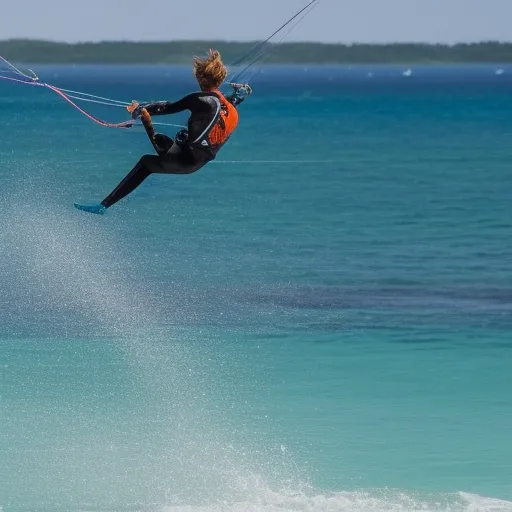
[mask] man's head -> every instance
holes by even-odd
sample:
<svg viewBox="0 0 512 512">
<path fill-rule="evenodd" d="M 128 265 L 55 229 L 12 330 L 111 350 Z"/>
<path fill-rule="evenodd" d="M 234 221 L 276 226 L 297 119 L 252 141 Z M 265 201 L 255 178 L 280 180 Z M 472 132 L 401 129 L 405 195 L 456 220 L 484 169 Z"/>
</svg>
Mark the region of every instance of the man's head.
<svg viewBox="0 0 512 512">
<path fill-rule="evenodd" d="M 221 56 L 219 52 L 214 50 L 210 50 L 208 56 L 205 58 L 194 57 L 194 73 L 201 89 L 201 90 L 206 91 L 216 89 L 226 80 L 228 72 L 226 66 L 223 64 Z"/>
</svg>

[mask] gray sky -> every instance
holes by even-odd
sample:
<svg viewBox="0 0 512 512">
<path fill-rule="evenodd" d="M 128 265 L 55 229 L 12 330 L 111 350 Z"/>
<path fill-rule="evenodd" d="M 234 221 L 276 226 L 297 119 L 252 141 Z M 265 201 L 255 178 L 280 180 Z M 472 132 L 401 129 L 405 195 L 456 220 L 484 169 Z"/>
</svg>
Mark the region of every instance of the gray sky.
<svg viewBox="0 0 512 512">
<path fill-rule="evenodd" d="M 40 38 L 61 41 L 135 40 L 206 39 L 251 40 L 265 38 L 296 11 L 306 4 L 307 0 L 191 0 L 74 0 L 0 0 L 3 7 L 0 19 L 0 39 L 20 37 L 27 38 Z M 416 41 L 449 43 L 488 40 L 512 41 L 512 0 L 321 0 L 320 4 L 287 39 L 330 42 L 391 42 Z"/>
</svg>

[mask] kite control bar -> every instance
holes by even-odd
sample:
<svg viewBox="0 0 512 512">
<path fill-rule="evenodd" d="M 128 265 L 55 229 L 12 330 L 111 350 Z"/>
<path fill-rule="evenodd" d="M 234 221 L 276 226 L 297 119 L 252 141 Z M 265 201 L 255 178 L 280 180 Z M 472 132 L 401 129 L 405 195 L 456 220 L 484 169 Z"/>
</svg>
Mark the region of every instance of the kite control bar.
<svg viewBox="0 0 512 512">
<path fill-rule="evenodd" d="M 242 98 L 245 97 L 252 95 L 252 89 L 250 85 L 248 84 L 244 84 L 234 83 L 228 82 L 228 86 L 229 85 L 233 88 L 235 95 Z"/>
</svg>

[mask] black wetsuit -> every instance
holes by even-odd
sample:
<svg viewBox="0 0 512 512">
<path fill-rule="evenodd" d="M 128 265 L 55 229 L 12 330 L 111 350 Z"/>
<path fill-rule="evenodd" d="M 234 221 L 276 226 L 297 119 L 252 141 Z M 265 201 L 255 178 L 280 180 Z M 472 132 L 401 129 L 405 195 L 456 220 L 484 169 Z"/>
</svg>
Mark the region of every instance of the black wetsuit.
<svg viewBox="0 0 512 512">
<path fill-rule="evenodd" d="M 100 203 L 107 208 L 115 204 L 133 191 L 152 173 L 173 174 L 189 174 L 197 171 L 209 162 L 214 159 L 221 146 L 214 146 L 210 143 L 209 135 L 219 119 L 222 103 L 218 95 L 213 92 L 197 92 L 189 95 L 176 102 L 158 102 L 143 106 L 151 116 L 173 114 L 189 110 L 191 115 L 188 121 L 188 137 L 183 143 L 178 144 L 166 135 L 158 134 L 150 134 L 147 126 L 145 127 L 158 155 L 144 155 L 135 166 L 111 193 Z M 240 104 L 244 99 L 234 94 L 226 98 L 234 106 Z"/>
</svg>

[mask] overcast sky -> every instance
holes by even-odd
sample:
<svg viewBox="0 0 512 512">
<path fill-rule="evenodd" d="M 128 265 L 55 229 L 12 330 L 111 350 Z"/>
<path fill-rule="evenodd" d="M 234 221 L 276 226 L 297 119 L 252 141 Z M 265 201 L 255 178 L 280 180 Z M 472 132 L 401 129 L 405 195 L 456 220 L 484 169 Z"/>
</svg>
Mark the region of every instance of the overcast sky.
<svg viewBox="0 0 512 512">
<path fill-rule="evenodd" d="M 3 7 L 0 19 L 0 39 L 17 38 L 40 38 L 59 41 L 142 40 L 205 39 L 250 40 L 265 38 L 305 4 L 307 0 L 154 0 L 37 0 L 0 0 Z M 512 41 L 512 0 L 321 0 L 319 5 L 287 39 L 330 42 L 396 42 L 413 41 L 450 43 L 489 40 Z"/>
</svg>

